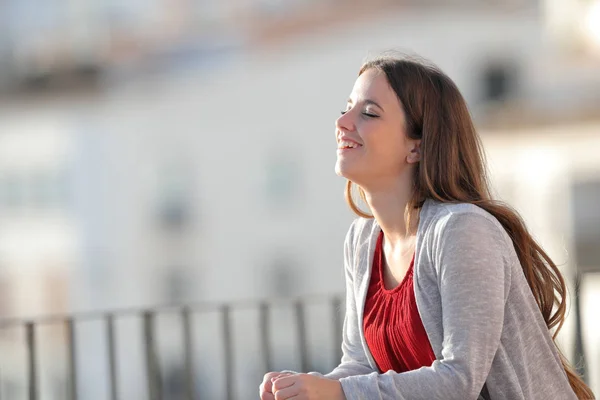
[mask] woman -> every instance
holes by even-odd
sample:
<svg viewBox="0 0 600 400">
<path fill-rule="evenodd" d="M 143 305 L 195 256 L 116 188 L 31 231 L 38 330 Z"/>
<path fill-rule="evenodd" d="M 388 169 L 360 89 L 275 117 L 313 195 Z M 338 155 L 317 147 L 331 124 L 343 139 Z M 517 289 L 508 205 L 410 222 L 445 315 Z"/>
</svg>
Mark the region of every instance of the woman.
<svg viewBox="0 0 600 400">
<path fill-rule="evenodd" d="M 346 196 L 352 210 L 361 217 L 353 222 L 345 240 L 345 264 L 347 292 L 341 364 L 329 374 L 267 373 L 260 387 L 261 400 L 304 399 L 512 399 L 592 399 L 593 394 L 561 354 L 553 341 L 565 318 L 565 283 L 555 264 L 531 237 L 516 212 L 490 198 L 481 146 L 465 102 L 455 84 L 436 67 L 413 59 L 382 57 L 363 64 L 345 110 L 336 122 L 337 174 L 348 179 Z M 351 196 L 354 184 L 373 215 L 360 211 Z"/>
</svg>

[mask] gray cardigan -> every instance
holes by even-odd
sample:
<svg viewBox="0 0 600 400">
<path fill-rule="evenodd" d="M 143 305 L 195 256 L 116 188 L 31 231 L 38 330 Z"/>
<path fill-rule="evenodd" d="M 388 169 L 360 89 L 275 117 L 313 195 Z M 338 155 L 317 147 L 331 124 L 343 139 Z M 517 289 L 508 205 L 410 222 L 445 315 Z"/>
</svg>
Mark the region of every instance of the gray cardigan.
<svg viewBox="0 0 600 400">
<path fill-rule="evenodd" d="M 342 345 L 343 355 L 340 365 L 324 376 L 339 380 L 348 400 L 399 399 L 413 400 L 456 399 L 464 400 L 482 398 L 519 400 L 576 399 L 560 361 L 557 350 L 526 280 L 511 240 L 497 219 L 479 207 L 469 204 L 446 204 L 427 199 L 421 211 L 415 251 L 414 289 L 419 313 L 437 360 L 430 366 L 403 373 L 379 372 L 365 341 L 363 329 L 363 311 L 376 241 L 381 228 L 374 219 L 356 219 L 350 228 L 345 241 L 346 307 Z"/>
</svg>

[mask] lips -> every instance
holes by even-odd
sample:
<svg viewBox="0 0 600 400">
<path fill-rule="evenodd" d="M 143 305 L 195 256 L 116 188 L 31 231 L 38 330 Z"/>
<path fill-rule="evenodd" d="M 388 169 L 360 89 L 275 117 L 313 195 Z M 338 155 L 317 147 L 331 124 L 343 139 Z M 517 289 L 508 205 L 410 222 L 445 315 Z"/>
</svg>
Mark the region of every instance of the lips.
<svg viewBox="0 0 600 400">
<path fill-rule="evenodd" d="M 355 148 L 361 147 L 360 146 L 360 145 L 354 142 L 348 141 L 340 141 L 338 145 L 338 149 Z"/>
<path fill-rule="evenodd" d="M 338 141 L 338 149 L 353 149 L 357 148 L 362 147 L 362 145 L 356 141 L 347 137 L 341 137 Z"/>
</svg>

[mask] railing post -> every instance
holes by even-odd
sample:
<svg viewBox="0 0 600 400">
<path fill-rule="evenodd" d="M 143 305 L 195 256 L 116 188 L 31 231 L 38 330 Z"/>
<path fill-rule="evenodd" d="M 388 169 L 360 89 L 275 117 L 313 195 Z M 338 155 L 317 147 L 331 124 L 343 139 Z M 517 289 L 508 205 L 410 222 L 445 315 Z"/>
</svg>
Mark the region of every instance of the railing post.
<svg viewBox="0 0 600 400">
<path fill-rule="evenodd" d="M 575 330 L 574 353 L 575 367 L 577 372 L 587 384 L 589 380 L 587 376 L 587 368 L 585 356 L 583 336 L 581 326 L 581 282 L 584 274 L 577 270 L 575 273 L 575 290 L 574 294 L 575 322 Z"/>
<path fill-rule="evenodd" d="M 27 353 L 28 357 L 28 388 L 29 400 L 38 400 L 37 370 L 37 361 L 35 345 L 36 345 L 35 334 L 35 326 L 34 322 L 27 322 L 25 326 L 26 328 Z"/>
<path fill-rule="evenodd" d="M 334 360 L 334 368 L 341 362 L 342 354 L 341 344 L 342 340 L 343 330 L 343 322 L 341 316 L 342 311 L 341 309 L 342 303 L 339 297 L 335 296 L 332 300 L 332 308 L 333 338 Z"/>
<path fill-rule="evenodd" d="M 75 331 L 74 321 L 73 318 L 69 318 L 64 322 L 66 323 L 67 337 L 68 355 L 67 359 L 68 363 L 69 383 L 69 398 L 72 400 L 77 400 L 77 379 L 76 356 Z"/>
<path fill-rule="evenodd" d="M 230 315 L 231 314 L 229 306 L 226 305 L 221 308 L 222 320 L 222 328 L 224 344 L 225 377 L 226 389 L 226 400 L 233 400 L 233 372 L 233 354 L 232 337 Z"/>
<path fill-rule="evenodd" d="M 185 306 L 182 309 L 182 323 L 185 367 L 186 383 L 186 391 L 188 400 L 195 400 L 195 386 L 194 373 L 193 350 L 193 346 L 191 328 L 191 319 L 189 307 Z"/>
<path fill-rule="evenodd" d="M 298 300 L 295 304 L 295 308 L 296 324 L 298 332 L 298 346 L 300 354 L 301 366 L 301 372 L 308 372 L 309 368 L 308 357 L 308 352 L 307 339 L 305 318 L 304 311 L 304 306 L 301 300 Z"/>
<path fill-rule="evenodd" d="M 161 400 L 162 396 L 162 384 L 158 358 L 155 345 L 154 326 L 154 314 L 150 311 L 146 311 L 143 316 L 144 324 L 144 334 L 145 354 L 146 368 L 148 384 L 148 394 L 150 400 Z"/>
<path fill-rule="evenodd" d="M 260 329 L 261 353 L 263 357 L 263 366 L 265 372 L 270 372 L 272 368 L 270 338 L 270 333 L 269 324 L 270 320 L 269 305 L 265 302 L 261 302 L 259 311 L 260 325 L 259 324 Z"/>
<path fill-rule="evenodd" d="M 114 327 L 114 317 L 112 314 L 108 314 L 105 316 L 106 326 L 106 332 L 108 352 L 109 372 L 110 398 L 112 400 L 118 400 L 118 383 L 116 361 L 116 347 Z"/>
</svg>

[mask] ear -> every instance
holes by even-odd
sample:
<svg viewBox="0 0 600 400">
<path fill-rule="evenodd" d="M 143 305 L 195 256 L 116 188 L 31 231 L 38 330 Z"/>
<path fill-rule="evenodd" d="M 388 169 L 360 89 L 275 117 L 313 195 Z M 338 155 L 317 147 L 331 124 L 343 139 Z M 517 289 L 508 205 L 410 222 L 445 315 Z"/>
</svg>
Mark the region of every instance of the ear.
<svg viewBox="0 0 600 400">
<path fill-rule="evenodd" d="M 412 140 L 411 143 L 410 151 L 407 157 L 407 162 L 410 164 L 414 163 L 418 163 L 421 159 L 421 140 Z"/>
</svg>

